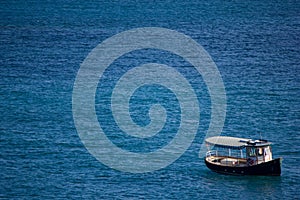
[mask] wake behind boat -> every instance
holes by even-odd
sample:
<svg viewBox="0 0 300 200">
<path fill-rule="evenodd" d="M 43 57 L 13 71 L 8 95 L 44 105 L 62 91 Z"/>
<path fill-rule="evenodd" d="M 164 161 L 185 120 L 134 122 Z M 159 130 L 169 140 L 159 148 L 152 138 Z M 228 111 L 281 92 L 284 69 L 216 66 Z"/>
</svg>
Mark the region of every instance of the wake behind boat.
<svg viewBox="0 0 300 200">
<path fill-rule="evenodd" d="M 205 141 L 208 148 L 205 159 L 206 166 L 213 171 L 220 173 L 242 175 L 265 175 L 280 176 L 281 172 L 281 166 L 282 158 L 273 159 L 272 156 L 271 143 L 266 140 L 255 140 L 240 138 L 221 136 L 207 138 Z"/>
</svg>

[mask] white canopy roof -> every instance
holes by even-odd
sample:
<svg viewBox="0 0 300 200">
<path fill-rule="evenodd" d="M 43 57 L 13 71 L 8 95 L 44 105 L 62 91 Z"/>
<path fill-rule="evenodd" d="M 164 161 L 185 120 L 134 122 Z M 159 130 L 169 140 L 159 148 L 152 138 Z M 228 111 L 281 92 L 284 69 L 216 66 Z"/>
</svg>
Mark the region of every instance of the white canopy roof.
<svg viewBox="0 0 300 200">
<path fill-rule="evenodd" d="M 250 139 L 241 138 L 222 136 L 214 136 L 216 137 L 211 137 L 206 139 L 205 142 L 210 145 L 214 145 L 219 147 L 230 148 L 241 149 L 247 146 L 267 146 L 271 144 L 265 140 L 256 140 L 254 141 Z"/>
</svg>

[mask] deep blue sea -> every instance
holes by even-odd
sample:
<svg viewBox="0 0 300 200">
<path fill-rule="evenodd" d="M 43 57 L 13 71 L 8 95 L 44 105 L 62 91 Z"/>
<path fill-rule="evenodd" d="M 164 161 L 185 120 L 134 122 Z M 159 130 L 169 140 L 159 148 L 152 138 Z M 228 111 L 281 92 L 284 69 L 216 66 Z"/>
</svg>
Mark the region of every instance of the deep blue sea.
<svg viewBox="0 0 300 200">
<path fill-rule="evenodd" d="M 279 1 L 275 0 L 263 1 L 160 1 L 73 1 L 69 0 L 53 1 L 18 1 L 13 0 L 0 2 L 0 164 L 0 199 L 50 199 L 54 198 L 75 199 L 225 199 L 229 198 L 256 199 L 300 199 L 300 6 L 300 2 L 296 0 Z M 125 72 L 139 65 L 150 62 L 161 63 L 172 66 L 181 73 L 194 89 L 199 101 L 200 115 L 199 127 L 195 138 L 186 152 L 178 159 L 167 167 L 148 173 L 129 173 L 116 170 L 99 162 L 84 146 L 75 127 L 72 110 L 72 95 L 75 79 L 82 63 L 91 51 L 104 40 L 124 31 L 143 27 L 161 27 L 177 31 L 190 37 L 205 48 L 217 66 L 225 86 L 227 102 L 226 120 L 221 135 L 256 139 L 262 137 L 273 142 L 273 157 L 283 157 L 281 177 L 231 176 L 217 174 L 208 170 L 198 154 L 210 122 L 211 112 L 211 104 L 209 92 L 202 78 L 192 66 L 180 57 L 169 52 L 153 49 L 144 49 L 131 52 L 119 58 L 104 72 L 104 76 L 100 79 L 95 96 L 95 108 L 99 122 L 109 138 L 120 148 L 139 153 L 151 152 L 168 144 L 176 134 L 176 130 L 180 125 L 180 113 L 176 95 L 166 88 L 158 85 L 146 85 L 136 90 L 130 102 L 130 109 L 132 120 L 141 127 L 150 123 L 148 112 L 151 104 L 160 104 L 166 108 L 167 116 L 166 124 L 159 136 L 145 139 L 137 139 L 122 133 L 114 121 L 110 108 L 110 97 L 115 84 Z"/>
</svg>

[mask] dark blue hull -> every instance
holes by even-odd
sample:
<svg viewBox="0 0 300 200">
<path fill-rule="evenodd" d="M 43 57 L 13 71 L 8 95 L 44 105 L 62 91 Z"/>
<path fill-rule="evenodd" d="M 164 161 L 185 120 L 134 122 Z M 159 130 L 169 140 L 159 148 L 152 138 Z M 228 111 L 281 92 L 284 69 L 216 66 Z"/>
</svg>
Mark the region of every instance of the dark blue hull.
<svg viewBox="0 0 300 200">
<path fill-rule="evenodd" d="M 240 167 L 234 166 L 227 166 L 215 164 L 211 162 L 208 162 L 205 158 L 205 163 L 208 168 L 215 172 L 219 173 L 237 175 L 255 175 L 274 176 L 280 176 L 281 174 L 281 164 L 282 158 L 278 158 L 271 161 L 266 162 L 251 166 Z"/>
</svg>

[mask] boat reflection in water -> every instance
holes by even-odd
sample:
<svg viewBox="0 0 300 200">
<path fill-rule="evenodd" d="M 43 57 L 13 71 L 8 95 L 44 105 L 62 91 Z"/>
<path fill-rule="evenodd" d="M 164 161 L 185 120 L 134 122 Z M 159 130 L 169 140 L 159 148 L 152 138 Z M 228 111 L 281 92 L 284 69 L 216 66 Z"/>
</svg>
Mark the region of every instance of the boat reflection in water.
<svg viewBox="0 0 300 200">
<path fill-rule="evenodd" d="M 271 143 L 266 140 L 254 140 L 241 138 L 221 136 L 207 138 L 205 141 L 208 148 L 205 159 L 206 166 L 213 171 L 220 173 L 239 175 L 261 175 L 280 176 L 281 172 L 281 166 L 282 158 L 273 159 L 272 154 Z"/>
</svg>

